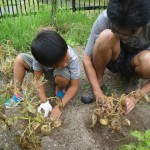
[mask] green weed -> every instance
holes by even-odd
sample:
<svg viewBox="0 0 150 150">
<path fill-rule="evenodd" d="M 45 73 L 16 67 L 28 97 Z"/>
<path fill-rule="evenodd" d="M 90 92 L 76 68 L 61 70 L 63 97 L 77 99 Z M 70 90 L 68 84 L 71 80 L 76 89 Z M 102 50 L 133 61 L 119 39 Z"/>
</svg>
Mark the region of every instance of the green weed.
<svg viewBox="0 0 150 150">
<path fill-rule="evenodd" d="M 136 137 L 136 141 L 127 145 L 123 145 L 118 149 L 121 150 L 150 150 L 150 130 L 146 130 L 144 133 L 136 131 L 131 132 L 131 134 L 135 139 Z"/>
</svg>

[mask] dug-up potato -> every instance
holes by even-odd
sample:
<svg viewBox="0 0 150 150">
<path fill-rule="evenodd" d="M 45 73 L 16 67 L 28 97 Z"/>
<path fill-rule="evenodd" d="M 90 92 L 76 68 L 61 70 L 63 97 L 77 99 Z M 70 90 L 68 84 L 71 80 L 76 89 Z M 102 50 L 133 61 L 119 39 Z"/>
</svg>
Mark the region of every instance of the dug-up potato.
<svg viewBox="0 0 150 150">
<path fill-rule="evenodd" d="M 97 116 L 98 115 L 94 114 L 92 116 L 92 127 L 94 127 L 97 121 Z"/>
<path fill-rule="evenodd" d="M 101 119 L 99 120 L 101 125 L 105 125 L 104 126 L 108 125 L 109 122 L 108 119 L 99 118 Z"/>
<path fill-rule="evenodd" d="M 122 122 L 122 125 L 125 126 L 130 126 L 131 124 L 130 120 L 126 119 L 125 118 Z"/>
<path fill-rule="evenodd" d="M 50 134 L 52 129 L 49 125 L 44 125 L 41 127 L 41 131 L 42 135 L 45 135 L 46 136 Z"/>
<path fill-rule="evenodd" d="M 120 130 L 121 129 L 121 125 L 119 120 L 115 119 L 113 120 L 112 120 L 110 125 L 111 129 L 116 130 Z"/>
<path fill-rule="evenodd" d="M 56 128 L 60 127 L 62 122 L 61 121 L 60 119 L 56 119 L 58 120 L 54 120 L 52 125 L 53 125 L 54 128 Z"/>
</svg>

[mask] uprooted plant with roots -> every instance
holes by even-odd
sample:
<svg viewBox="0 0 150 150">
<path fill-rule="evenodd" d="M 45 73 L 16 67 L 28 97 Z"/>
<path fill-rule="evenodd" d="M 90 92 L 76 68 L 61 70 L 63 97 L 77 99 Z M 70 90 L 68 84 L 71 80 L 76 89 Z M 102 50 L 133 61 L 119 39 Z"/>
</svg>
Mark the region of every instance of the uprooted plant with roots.
<svg viewBox="0 0 150 150">
<path fill-rule="evenodd" d="M 44 109 L 42 114 L 37 113 L 37 108 L 40 104 L 41 103 L 37 96 L 36 95 L 36 88 L 42 84 L 44 84 L 46 83 L 46 79 L 45 81 L 43 76 L 39 81 L 35 89 L 35 85 L 34 80 L 32 82 L 34 83 L 25 82 L 23 88 L 23 93 L 20 93 L 21 97 L 22 97 L 23 101 L 20 107 L 19 111 L 20 111 L 19 115 L 15 116 L 16 119 L 20 121 L 21 120 L 23 120 L 24 125 L 21 127 L 23 127 L 22 132 L 21 132 L 17 134 L 19 145 L 24 149 L 30 149 L 34 148 L 35 149 L 40 147 L 41 145 L 40 139 L 41 141 L 40 135 L 50 135 L 51 131 L 55 128 L 58 128 L 61 124 L 61 120 L 59 119 L 55 119 L 48 117 L 44 117 Z M 51 102 L 53 100 L 57 100 L 58 102 L 58 98 L 56 97 L 50 97 L 48 98 Z"/>
<path fill-rule="evenodd" d="M 13 51 L 14 53 L 9 53 L 10 49 L 6 49 L 8 47 L 0 46 L 1 51 L 0 56 L 2 58 L 0 62 L 0 72 L 1 78 L 5 77 L 5 80 L 2 80 L 1 85 L 0 93 L 2 96 L 3 94 L 5 99 L 9 97 L 15 92 L 19 93 L 22 99 L 21 103 L 18 107 L 14 109 L 15 111 L 13 115 L 7 116 L 5 114 L 5 109 L 4 105 L 0 105 L 0 118 L 1 126 L 7 130 L 8 129 L 12 129 L 13 127 L 17 127 L 18 131 L 16 135 L 18 143 L 22 149 L 40 149 L 41 145 L 41 135 L 50 135 L 51 131 L 56 128 L 58 128 L 61 124 L 61 120 L 59 119 L 55 119 L 48 117 L 44 117 L 44 112 L 41 114 L 37 113 L 37 108 L 40 104 L 41 103 L 37 96 L 37 88 L 42 85 L 40 84 L 44 84 L 47 82 L 44 78 L 44 76 L 40 79 L 38 83 L 36 83 L 37 86 L 33 86 L 35 85 L 34 75 L 30 82 L 25 80 L 22 87 L 22 91 L 20 91 L 19 84 L 20 83 L 16 84 L 16 87 L 13 87 L 13 83 L 12 79 L 13 73 L 13 65 L 15 53 L 15 50 Z M 57 97 L 49 97 L 48 99 L 49 101 L 53 101 L 58 105 L 59 105 L 60 110 L 63 111 L 62 102 L 60 101 L 62 100 Z"/>
<path fill-rule="evenodd" d="M 97 103 L 96 102 L 96 107 L 93 111 L 92 118 L 92 127 L 94 127 L 98 121 L 101 125 L 106 126 L 107 126 L 113 130 L 119 130 L 123 127 L 121 126 L 130 126 L 131 124 L 130 120 L 126 118 L 125 118 L 124 114 L 126 110 L 126 107 L 124 99 L 129 96 L 137 97 L 141 97 L 142 100 L 148 102 L 146 101 L 150 101 L 149 100 L 147 95 L 143 94 L 138 90 L 132 92 L 127 95 L 123 94 L 118 99 L 117 97 L 113 95 L 110 97 L 105 98 L 105 97 L 102 99 Z"/>
<path fill-rule="evenodd" d="M 14 59 L 16 54 L 16 50 L 10 45 L 0 45 L 0 59 L 1 57 L 0 64 L 0 76 L 1 86 L 0 91 L 1 97 L 6 98 L 6 99 L 11 96 L 13 92 L 12 79 L 13 73 L 13 69 Z"/>
</svg>

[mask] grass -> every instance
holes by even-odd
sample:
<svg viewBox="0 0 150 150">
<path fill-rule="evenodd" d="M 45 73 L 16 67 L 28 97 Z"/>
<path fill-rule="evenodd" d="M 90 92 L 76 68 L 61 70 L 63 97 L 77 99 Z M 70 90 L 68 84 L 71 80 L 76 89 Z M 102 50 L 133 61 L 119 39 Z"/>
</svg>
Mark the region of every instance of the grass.
<svg viewBox="0 0 150 150">
<path fill-rule="evenodd" d="M 49 26 L 50 22 L 50 7 L 46 6 L 44 6 L 40 7 L 40 11 L 35 15 L 32 15 L 34 14 L 24 16 L 20 15 L 16 17 L 6 17 L 0 20 L 0 44 L 4 43 L 8 40 L 12 41 L 13 45 L 16 50 L 24 52 L 25 51 L 30 50 L 30 45 L 32 40 L 39 30 L 40 26 Z M 58 32 L 62 35 L 69 45 L 73 46 L 76 45 L 81 45 L 79 44 L 85 45 L 86 43 L 91 30 L 92 25 L 96 18 L 97 18 L 99 11 L 92 13 L 86 13 L 85 11 L 81 11 L 73 12 L 70 10 L 63 10 L 59 9 L 58 11 L 57 9 L 57 22 Z"/>
<path fill-rule="evenodd" d="M 7 98 L 5 94 L 1 94 L 0 97 L 0 105 L 3 105 L 7 100 Z"/>
<path fill-rule="evenodd" d="M 24 51 L 27 49 L 29 49 L 31 41 L 34 36 L 36 32 L 37 33 L 39 26 L 47 26 L 49 23 L 49 9 L 47 9 L 44 7 L 40 9 L 40 11 L 35 15 L 31 14 L 33 15 L 24 16 L 20 15 L 16 17 L 6 17 L 1 20 L 0 27 L 1 28 L 0 33 L 0 44 L 4 43 L 8 40 L 12 41 L 14 47 L 18 50 Z"/>
<path fill-rule="evenodd" d="M 88 13 L 81 11 L 73 12 L 69 11 L 63 12 L 65 11 L 59 11 L 57 18 L 59 18 L 57 22 L 58 22 L 57 24 L 58 28 L 58 32 L 65 38 L 68 44 L 72 46 L 77 45 L 85 45 L 87 42 L 88 37 L 90 33 L 92 25 L 96 18 L 98 14 L 95 14 L 99 12 L 92 13 Z"/>
</svg>

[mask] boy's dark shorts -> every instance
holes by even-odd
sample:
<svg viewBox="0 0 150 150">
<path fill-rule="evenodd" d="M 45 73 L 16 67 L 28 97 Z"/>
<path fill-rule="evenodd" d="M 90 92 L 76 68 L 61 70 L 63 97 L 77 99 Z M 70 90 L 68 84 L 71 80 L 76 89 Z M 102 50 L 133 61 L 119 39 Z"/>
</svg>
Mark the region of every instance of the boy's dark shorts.
<svg viewBox="0 0 150 150">
<path fill-rule="evenodd" d="M 111 72 L 116 73 L 120 73 L 126 76 L 134 76 L 134 69 L 131 65 L 132 58 L 136 55 L 142 51 L 143 50 L 137 50 L 135 53 L 135 51 L 133 52 L 129 51 L 122 47 L 121 48 L 120 54 L 119 56 L 115 62 L 110 62 L 107 66 L 107 67 Z"/>
</svg>

